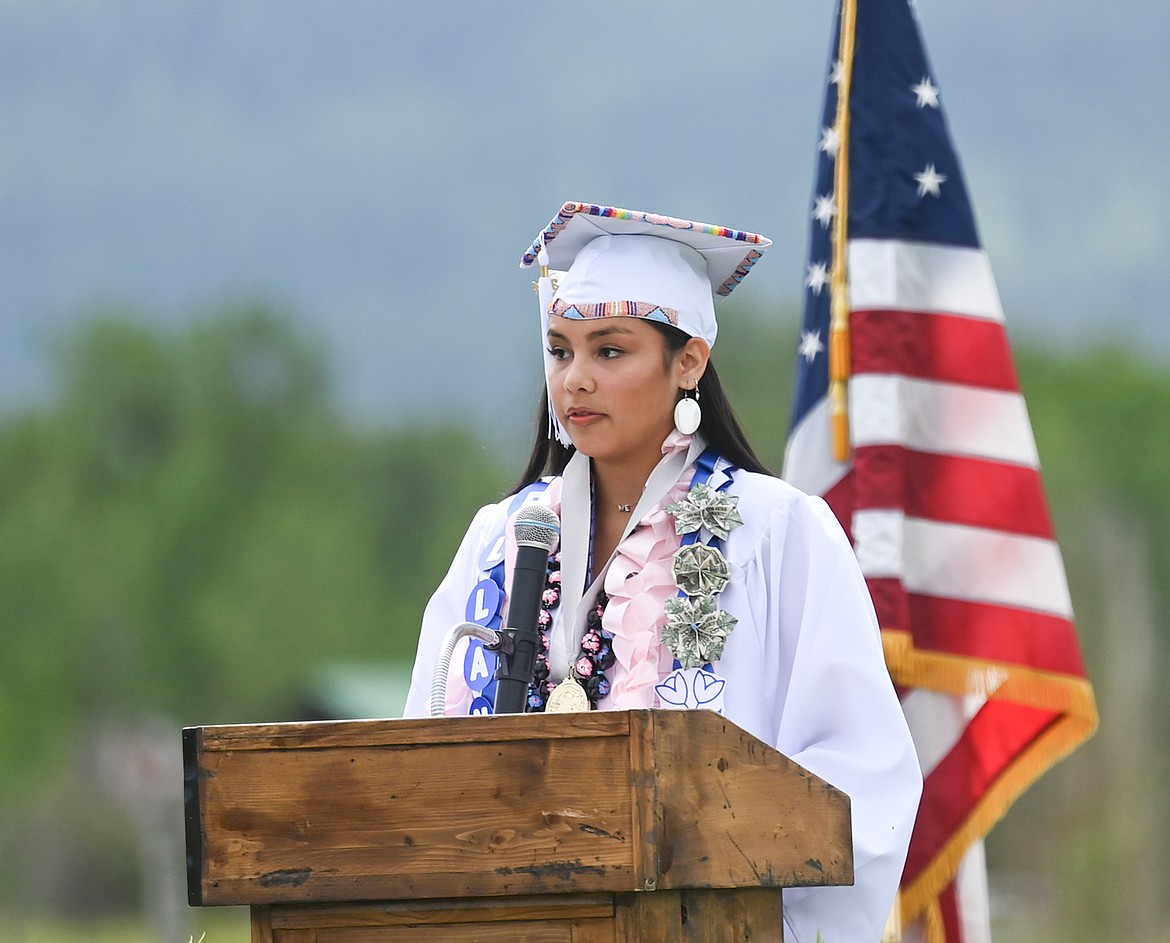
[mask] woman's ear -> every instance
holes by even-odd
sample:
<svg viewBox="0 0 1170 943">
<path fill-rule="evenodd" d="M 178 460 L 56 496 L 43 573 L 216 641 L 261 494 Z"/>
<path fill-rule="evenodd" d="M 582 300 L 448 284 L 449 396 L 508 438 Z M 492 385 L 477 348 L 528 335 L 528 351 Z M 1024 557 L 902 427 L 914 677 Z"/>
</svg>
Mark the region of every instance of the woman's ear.
<svg viewBox="0 0 1170 943">
<path fill-rule="evenodd" d="M 680 351 L 676 361 L 679 368 L 679 376 L 680 388 L 687 389 L 693 389 L 705 373 L 710 357 L 710 347 L 706 341 L 697 337 L 691 337 Z"/>
</svg>

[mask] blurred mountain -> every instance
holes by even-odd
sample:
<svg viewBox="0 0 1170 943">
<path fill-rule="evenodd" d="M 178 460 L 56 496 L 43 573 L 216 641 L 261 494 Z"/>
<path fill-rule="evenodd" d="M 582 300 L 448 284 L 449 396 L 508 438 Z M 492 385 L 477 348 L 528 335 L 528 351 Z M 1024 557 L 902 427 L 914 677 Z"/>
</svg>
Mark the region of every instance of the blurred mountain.
<svg viewBox="0 0 1170 943">
<path fill-rule="evenodd" d="M 747 285 L 751 304 L 791 318 L 797 304 L 833 3 L 717 5 L 694 0 L 527 5 L 456 0 L 314 3 L 303 0 L 0 0 L 0 409 L 45 394 L 44 346 L 62 329 L 109 306 L 131 306 L 176 326 L 227 300 L 260 296 L 292 309 L 324 339 L 340 369 L 343 399 L 359 415 L 388 422 L 460 411 L 479 422 L 528 415 L 539 375 L 529 276 L 515 269 L 519 254 L 564 199 L 585 199 L 670 213 L 767 233 L 777 243 Z M 1170 112 L 1153 90 L 1169 87 L 1170 8 L 1157 0 L 1126 0 L 1107 6 L 1052 2 L 920 3 L 926 39 L 1013 332 L 1060 345 L 1110 338 L 1160 355 L 1170 351 L 1170 322 L 1160 314 L 1169 244 L 1170 173 L 1162 156 L 1170 137 Z"/>
</svg>

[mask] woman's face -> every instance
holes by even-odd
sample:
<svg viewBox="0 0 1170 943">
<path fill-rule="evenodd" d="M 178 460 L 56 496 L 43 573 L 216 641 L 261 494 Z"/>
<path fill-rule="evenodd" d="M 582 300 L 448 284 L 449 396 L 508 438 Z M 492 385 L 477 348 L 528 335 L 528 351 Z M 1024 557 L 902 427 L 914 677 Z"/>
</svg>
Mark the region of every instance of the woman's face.
<svg viewBox="0 0 1170 943">
<path fill-rule="evenodd" d="M 679 355 L 668 355 L 665 337 L 651 325 L 633 316 L 577 320 L 551 316 L 548 337 L 551 358 L 549 388 L 556 413 L 577 449 L 595 460 L 652 468 L 661 457 L 661 445 L 673 427 L 673 411 L 680 390 L 692 388 L 706 366 L 706 347 L 704 342 L 693 338 Z"/>
</svg>

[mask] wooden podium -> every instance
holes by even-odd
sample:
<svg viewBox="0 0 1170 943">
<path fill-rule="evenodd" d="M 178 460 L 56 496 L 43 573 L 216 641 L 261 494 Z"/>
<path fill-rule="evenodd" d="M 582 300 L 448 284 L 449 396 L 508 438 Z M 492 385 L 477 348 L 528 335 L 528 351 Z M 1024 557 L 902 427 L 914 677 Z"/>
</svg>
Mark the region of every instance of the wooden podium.
<svg viewBox="0 0 1170 943">
<path fill-rule="evenodd" d="M 710 712 L 631 711 L 204 727 L 184 729 L 188 888 L 191 905 L 251 905 L 252 943 L 563 943 L 781 941 L 781 888 L 852 883 L 849 798 L 723 718 Z"/>
</svg>

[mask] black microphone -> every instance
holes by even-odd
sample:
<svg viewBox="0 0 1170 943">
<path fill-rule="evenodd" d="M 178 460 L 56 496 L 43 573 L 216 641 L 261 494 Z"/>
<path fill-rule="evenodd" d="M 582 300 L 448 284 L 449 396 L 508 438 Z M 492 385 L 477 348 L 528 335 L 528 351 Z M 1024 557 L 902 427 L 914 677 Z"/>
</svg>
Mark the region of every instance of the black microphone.
<svg viewBox="0 0 1170 943">
<path fill-rule="evenodd" d="M 508 602 L 507 625 L 500 634 L 510 638 L 510 647 L 505 640 L 496 674 L 497 684 L 494 713 L 524 713 L 528 688 L 534 677 L 536 655 L 540 641 L 538 622 L 542 595 L 545 588 L 548 560 L 559 539 L 560 521 L 555 512 L 541 505 L 529 504 L 522 508 L 515 521 L 514 532 L 518 547 Z"/>
</svg>

